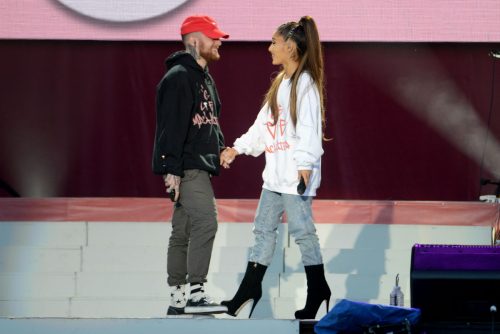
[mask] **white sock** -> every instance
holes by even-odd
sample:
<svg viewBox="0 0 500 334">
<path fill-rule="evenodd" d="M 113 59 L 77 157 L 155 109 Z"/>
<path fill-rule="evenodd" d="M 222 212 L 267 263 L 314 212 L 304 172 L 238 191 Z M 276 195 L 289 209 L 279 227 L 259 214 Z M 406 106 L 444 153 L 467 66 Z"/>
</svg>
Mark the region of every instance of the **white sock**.
<svg viewBox="0 0 500 334">
<path fill-rule="evenodd" d="M 204 297 L 204 288 L 203 283 L 191 283 L 190 286 L 190 299 L 194 301 L 198 301 L 200 298 Z"/>
<path fill-rule="evenodd" d="M 170 297 L 171 295 L 171 300 L 170 305 L 177 308 L 184 308 L 186 305 L 185 289 L 185 285 L 179 285 L 175 286 L 171 286 L 171 292 Z"/>
</svg>

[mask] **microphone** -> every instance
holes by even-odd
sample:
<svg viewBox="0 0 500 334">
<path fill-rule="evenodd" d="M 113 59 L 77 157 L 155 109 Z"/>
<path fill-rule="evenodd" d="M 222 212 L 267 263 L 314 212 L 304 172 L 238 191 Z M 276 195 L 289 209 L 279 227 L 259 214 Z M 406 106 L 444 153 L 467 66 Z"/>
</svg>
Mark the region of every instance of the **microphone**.
<svg viewBox="0 0 500 334">
<path fill-rule="evenodd" d="M 491 333 L 494 334 L 495 332 L 495 315 L 497 311 L 496 305 L 491 305 L 490 308 L 490 312 L 492 316 L 491 327 Z"/>
<path fill-rule="evenodd" d="M 306 187 L 305 182 L 303 177 L 301 177 L 300 181 L 297 187 L 297 191 L 299 195 L 303 195 L 306 189 Z"/>
<path fill-rule="evenodd" d="M 168 193 L 171 201 L 174 202 L 175 202 L 175 198 L 176 194 L 175 189 L 173 189 Z"/>
</svg>

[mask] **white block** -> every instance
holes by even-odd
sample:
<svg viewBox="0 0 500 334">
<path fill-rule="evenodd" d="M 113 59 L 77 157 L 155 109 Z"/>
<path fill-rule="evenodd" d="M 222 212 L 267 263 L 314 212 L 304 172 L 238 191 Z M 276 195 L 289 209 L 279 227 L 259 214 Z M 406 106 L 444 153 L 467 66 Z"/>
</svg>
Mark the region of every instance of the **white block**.
<svg viewBox="0 0 500 334">
<path fill-rule="evenodd" d="M 298 298 L 282 297 L 275 299 L 276 319 L 294 319 L 296 311 L 304 308 L 306 300 L 306 295 L 302 298 Z M 324 301 L 319 307 L 317 311 L 315 319 L 318 320 L 322 318 L 327 313 L 326 308 L 326 304 Z M 333 306 L 330 301 L 329 307 L 332 308 Z"/>
<path fill-rule="evenodd" d="M 48 298 L 53 299 L 68 298 L 74 296 L 75 290 L 75 274 L 37 273 L 2 273 L 0 276 L 0 300 L 38 299 Z"/>
<path fill-rule="evenodd" d="M 322 248 L 367 248 L 371 249 L 380 248 L 384 249 L 391 248 L 411 248 L 415 243 L 444 244 L 482 244 L 486 245 L 491 243 L 491 228 L 486 226 L 451 226 L 429 225 L 400 225 L 378 224 L 365 225 L 363 224 L 315 224 L 320 243 Z M 294 240 L 292 238 L 290 245 L 296 247 Z"/>
<path fill-rule="evenodd" d="M 245 272 L 249 258 L 251 248 L 237 247 L 214 247 L 210 265 L 210 273 L 216 273 L 218 272 L 223 273 L 227 272 L 232 273 L 236 273 Z M 272 261 L 266 272 L 282 272 L 284 267 L 284 249 L 281 247 L 276 247 Z"/>
<path fill-rule="evenodd" d="M 167 260 L 167 248 L 156 246 L 92 246 L 83 248 L 82 267 L 82 272 L 166 272 Z M 210 273 L 225 272 L 231 272 L 235 273 L 242 272 L 246 269 L 250 249 L 241 247 L 213 247 L 210 265 Z M 275 255 L 271 264 L 268 269 L 269 272 L 281 272 L 283 269 L 283 262 L 284 256 L 283 249 L 281 248 L 275 250 Z"/>
<path fill-rule="evenodd" d="M 140 298 L 148 297 L 161 298 L 167 298 L 169 292 L 167 288 L 166 277 L 165 273 L 160 272 L 154 273 L 126 272 L 117 273 L 117 272 L 102 273 L 94 272 L 82 272 L 77 274 L 76 287 L 76 297 L 109 298 L 123 298 L 127 297 Z"/>
<path fill-rule="evenodd" d="M 418 231 L 416 235 L 417 242 L 414 243 L 415 239 L 403 233 L 399 233 L 399 238 L 402 242 L 405 236 L 409 239 L 408 243 L 412 246 L 416 243 L 425 244 L 447 244 L 470 245 L 491 245 L 491 227 L 487 226 L 429 226 L 426 228 L 421 227 Z"/>
<path fill-rule="evenodd" d="M 136 301 L 140 304 L 147 305 L 142 313 L 136 314 L 135 316 L 153 317 L 162 315 L 169 303 L 170 289 L 167 285 L 164 273 L 146 273 L 142 274 L 132 273 L 79 273 L 77 281 L 77 297 L 72 299 L 72 316 L 87 316 L 91 317 L 97 314 L 113 317 L 121 317 L 134 312 L 135 305 L 128 305 L 132 310 L 127 309 L 127 305 L 123 305 L 115 311 L 113 310 L 115 301 Z M 233 298 L 243 277 L 243 273 L 239 274 L 224 273 L 208 274 L 205 290 L 216 302 Z M 272 303 L 270 301 L 279 296 L 279 275 L 271 272 L 265 275 L 262 285 L 263 289 L 263 295 L 254 312 L 254 317 L 265 318 L 273 317 Z M 241 313 L 239 318 L 243 318 L 250 312 L 249 305 L 246 311 Z M 91 310 L 93 301 L 96 303 L 94 312 Z"/>
<path fill-rule="evenodd" d="M 217 232 L 214 243 L 214 247 L 252 247 L 254 238 L 252 231 L 253 227 L 253 223 L 219 223 Z"/>
<path fill-rule="evenodd" d="M 162 223 L 134 222 L 125 223 L 117 222 L 88 222 L 88 246 L 114 246 L 118 245 L 133 246 L 157 246 L 166 247 L 171 234 L 171 222 Z M 253 223 L 227 223 L 219 222 L 215 240 L 214 241 L 214 247 L 250 247 L 254 245 Z M 277 247 L 283 247 L 288 245 L 287 223 L 278 225 Z"/>
<path fill-rule="evenodd" d="M 367 300 L 380 300 L 385 301 L 385 304 L 389 304 L 389 296 L 395 284 L 395 276 L 391 275 L 373 275 L 351 274 L 327 274 L 326 278 L 332 293 L 331 299 L 346 299 L 360 301 Z M 292 274 L 282 274 L 280 282 L 280 297 L 300 299 L 307 295 L 306 275 L 301 273 L 296 273 Z M 410 290 L 410 280 L 409 275 L 400 275 L 399 284 L 406 299 L 409 300 Z"/>
<path fill-rule="evenodd" d="M 103 298 L 101 297 L 89 298 L 78 297 L 71 299 L 70 312 L 71 317 L 76 318 L 160 318 L 165 317 L 169 303 L 169 299 L 163 298 Z"/>
<path fill-rule="evenodd" d="M 218 229 L 214 243 L 215 247 L 229 246 L 230 247 L 252 247 L 254 244 L 253 223 L 219 223 Z M 288 244 L 288 233 L 287 224 L 279 224 L 278 228 L 277 243 L 277 248 L 286 247 Z"/>
<path fill-rule="evenodd" d="M 321 250 L 326 273 L 348 273 L 371 274 L 369 275 L 392 273 L 409 274 L 411 263 L 411 249 L 367 249 L 363 248 L 347 249 L 342 249 L 329 248 Z M 300 250 L 297 248 L 287 248 L 285 251 L 285 272 L 304 272 Z"/>
<path fill-rule="evenodd" d="M 57 247 L 76 248 L 86 244 L 86 223 L 82 222 L 2 222 L 0 225 L 0 246 L 28 246 L 54 248 Z"/>
<path fill-rule="evenodd" d="M 69 310 L 69 297 L 64 299 L 45 299 L 35 300 L 31 299 L 27 300 L 0 300 L 0 317 L 21 317 L 25 318 L 30 317 L 67 317 L 70 315 Z"/>
<path fill-rule="evenodd" d="M 24 247 L 6 246 L 0 248 L 0 272 L 6 273 L 9 272 L 60 272 L 73 273 L 81 269 L 81 248 L 50 248 Z"/>
<path fill-rule="evenodd" d="M 157 222 L 88 222 L 88 246 L 156 246 L 165 247 L 168 243 L 171 231 L 171 224 L 166 222 L 165 223 Z"/>
<path fill-rule="evenodd" d="M 166 272 L 167 252 L 166 246 L 142 246 L 134 245 L 128 246 L 122 245 L 108 246 L 91 246 L 83 248 L 82 267 L 82 272 Z"/>
<path fill-rule="evenodd" d="M 212 274 L 207 277 L 206 290 L 216 301 L 223 300 L 229 300 L 233 298 L 238 289 L 243 278 L 243 273 L 238 274 L 230 273 L 215 273 L 217 274 Z M 279 296 L 279 285 L 280 278 L 278 273 L 266 272 L 262 284 L 262 299 L 270 300 Z"/>
</svg>

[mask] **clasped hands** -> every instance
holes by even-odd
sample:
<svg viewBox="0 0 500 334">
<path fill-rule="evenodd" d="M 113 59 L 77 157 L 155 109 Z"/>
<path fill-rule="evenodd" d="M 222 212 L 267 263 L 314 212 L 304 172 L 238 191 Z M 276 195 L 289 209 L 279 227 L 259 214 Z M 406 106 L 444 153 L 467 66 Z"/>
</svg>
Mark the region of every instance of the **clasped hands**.
<svg viewBox="0 0 500 334">
<path fill-rule="evenodd" d="M 227 169 L 228 168 L 230 168 L 230 164 L 234 161 L 237 155 L 239 154 L 237 150 L 231 147 L 228 147 L 220 153 L 220 165 Z"/>
</svg>

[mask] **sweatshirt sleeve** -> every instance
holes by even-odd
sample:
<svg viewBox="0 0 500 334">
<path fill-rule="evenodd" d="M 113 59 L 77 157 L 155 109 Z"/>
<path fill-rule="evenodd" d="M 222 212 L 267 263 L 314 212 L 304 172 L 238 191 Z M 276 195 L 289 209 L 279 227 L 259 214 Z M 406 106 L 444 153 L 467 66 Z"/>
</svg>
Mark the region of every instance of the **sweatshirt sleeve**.
<svg viewBox="0 0 500 334">
<path fill-rule="evenodd" d="M 219 125 L 216 127 L 217 131 L 218 140 L 219 150 L 220 151 L 224 150 L 226 148 L 225 143 L 225 139 L 219 122 Z M 220 113 L 219 113 L 217 117 L 220 117 Z"/>
<path fill-rule="evenodd" d="M 317 87 L 313 82 L 311 77 L 305 72 L 300 79 L 298 86 L 298 100 L 296 134 L 298 142 L 293 157 L 299 170 L 310 170 L 314 164 L 318 162 L 324 152 L 322 146 L 322 128 L 320 102 L 319 93 Z"/>
<path fill-rule="evenodd" d="M 153 172 L 157 174 L 171 174 L 183 176 L 183 155 L 184 143 L 188 133 L 190 124 L 191 112 L 193 105 L 193 94 L 190 87 L 188 74 L 180 69 L 167 74 L 160 84 L 157 94 L 157 122 L 154 148 L 153 167 Z"/>
<path fill-rule="evenodd" d="M 216 129 L 218 129 L 219 147 L 220 152 L 221 151 L 225 149 L 225 141 L 224 136 L 220 127 L 220 126 Z"/>
<path fill-rule="evenodd" d="M 251 155 L 256 157 L 263 153 L 265 149 L 265 145 L 264 138 L 262 132 L 263 127 L 266 122 L 267 103 L 260 111 L 256 119 L 251 127 L 247 131 L 247 132 L 237 139 L 235 141 L 233 146 L 237 150 L 239 154 Z"/>
</svg>

